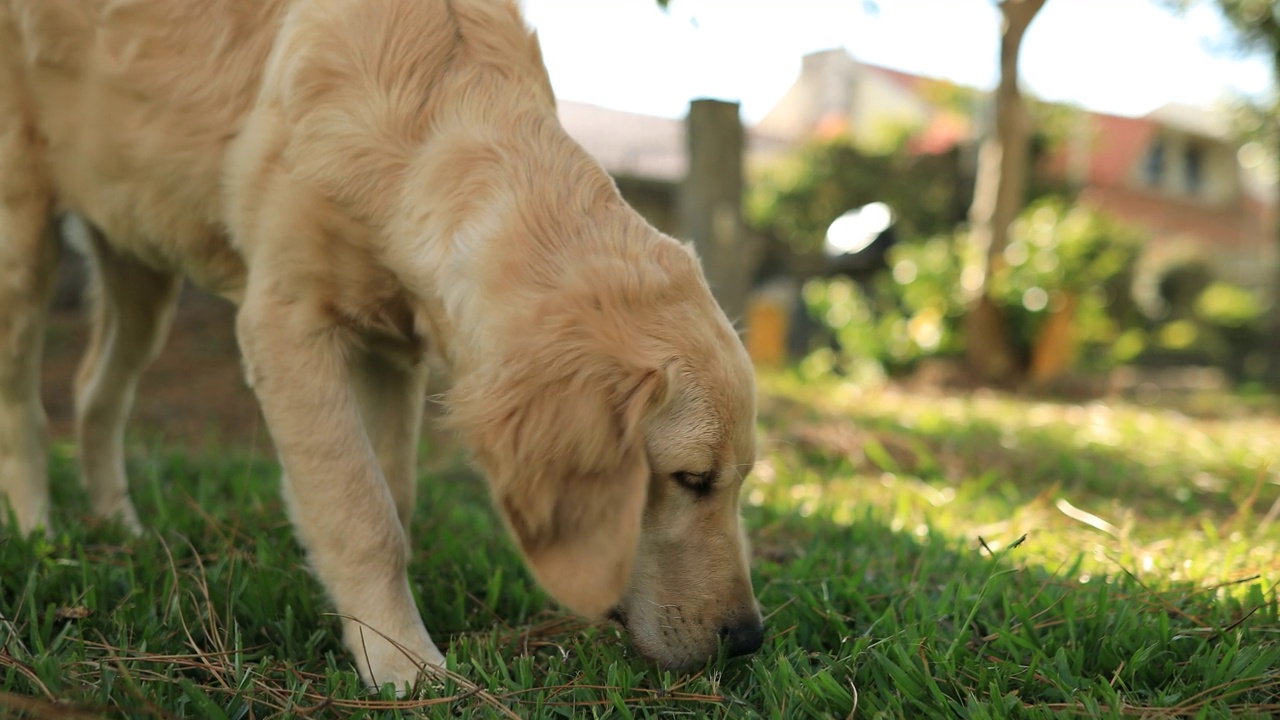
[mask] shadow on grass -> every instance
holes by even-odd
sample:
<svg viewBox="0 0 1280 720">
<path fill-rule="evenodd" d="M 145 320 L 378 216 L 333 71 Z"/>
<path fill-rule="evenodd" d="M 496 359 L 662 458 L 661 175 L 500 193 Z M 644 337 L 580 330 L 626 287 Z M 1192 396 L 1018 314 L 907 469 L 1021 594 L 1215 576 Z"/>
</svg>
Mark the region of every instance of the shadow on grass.
<svg viewBox="0 0 1280 720">
<path fill-rule="evenodd" d="M 748 658 L 715 662 L 688 676 L 658 671 L 635 657 L 618 630 L 581 623 L 556 610 L 530 580 L 490 508 L 483 484 L 467 471 L 440 473 L 423 481 L 410 573 L 425 619 L 460 675 L 408 702 L 362 694 L 319 588 L 307 573 L 277 496 L 275 467 L 260 460 L 218 456 L 198 459 L 157 450 L 134 458 L 135 498 L 152 533 L 127 541 L 117 528 L 88 528 L 70 460 L 54 457 L 59 533 L 54 541 L 0 537 L 0 708 L 21 717 L 121 716 L 180 717 L 655 717 L 677 712 L 704 717 L 1029 717 L 1054 715 L 1267 716 L 1280 708 L 1280 621 L 1274 590 L 1255 581 L 1215 589 L 1115 574 L 1082 580 L 1078 564 L 1048 570 L 1012 541 L 994 554 L 977 542 L 898 529 L 883 509 L 840 520 L 824 505 L 808 514 L 770 506 L 747 508 L 747 522 L 756 543 L 755 582 L 768 616 L 769 636 L 762 651 Z"/>
</svg>

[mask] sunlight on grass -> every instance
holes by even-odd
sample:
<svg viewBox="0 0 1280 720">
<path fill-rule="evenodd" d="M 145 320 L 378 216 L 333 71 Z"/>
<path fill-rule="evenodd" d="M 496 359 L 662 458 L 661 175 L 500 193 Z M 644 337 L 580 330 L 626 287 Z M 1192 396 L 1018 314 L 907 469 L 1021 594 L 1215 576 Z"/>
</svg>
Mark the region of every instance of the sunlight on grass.
<svg viewBox="0 0 1280 720">
<path fill-rule="evenodd" d="M 983 393 L 975 397 L 938 397 L 891 390 L 864 390 L 850 384 L 800 385 L 782 375 L 766 379 L 765 443 L 768 449 L 747 495 L 748 503 L 810 515 L 818 513 L 841 525 L 857 520 L 865 508 L 876 508 L 896 531 L 908 532 L 925 541 L 934 533 L 976 542 L 980 536 L 993 550 L 1026 534 L 1022 560 L 1055 567 L 1078 560 L 1081 576 L 1124 573 L 1170 581 L 1229 584 L 1253 577 L 1272 585 L 1280 580 L 1280 463 L 1280 417 L 1198 420 L 1173 412 L 1099 403 L 1080 405 L 1020 400 Z"/>
</svg>

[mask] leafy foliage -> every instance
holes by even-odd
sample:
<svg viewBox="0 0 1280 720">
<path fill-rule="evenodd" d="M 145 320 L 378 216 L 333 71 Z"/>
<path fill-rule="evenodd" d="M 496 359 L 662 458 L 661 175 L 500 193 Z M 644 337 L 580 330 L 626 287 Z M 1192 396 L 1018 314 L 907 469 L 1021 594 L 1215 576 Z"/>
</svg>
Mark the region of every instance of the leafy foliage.
<svg viewBox="0 0 1280 720">
<path fill-rule="evenodd" d="M 1123 321 L 1134 319 L 1129 289 L 1143 237 L 1130 228 L 1101 213 L 1082 205 L 1071 206 L 1059 198 L 1046 198 L 1032 204 L 1011 228 L 1010 242 L 990 282 L 990 292 L 1011 322 L 1018 350 L 1028 354 L 1049 314 L 1066 306 L 1069 295 L 1074 298 L 1077 339 L 1095 350 L 1091 361 L 1104 364 L 1126 359 L 1109 354 L 1113 344 L 1121 335 Z M 977 281 L 968 275 L 966 259 L 976 252 L 966 232 L 900 244 L 889 251 L 890 270 L 874 280 L 868 288 L 858 288 L 845 279 L 811 283 L 806 289 L 806 299 L 815 315 L 829 328 L 846 355 L 839 362 L 856 364 L 868 358 L 892 371 L 906 367 L 922 357 L 956 354 L 964 347 L 960 321 Z"/>
<path fill-rule="evenodd" d="M 1078 368 L 1102 371 L 1126 363 L 1213 365 L 1240 380 L 1254 379 L 1262 365 L 1253 361 L 1264 329 L 1263 307 L 1254 292 L 1216 279 L 1200 256 L 1176 257 L 1154 268 L 1138 262 L 1145 236 L 1103 213 L 1056 198 L 1044 198 L 1029 206 L 1011 228 L 1010 241 L 991 279 L 990 290 L 1009 323 L 1017 351 L 1028 357 L 1051 315 L 1074 304 L 1072 328 L 1079 347 Z M 975 282 L 968 274 L 966 259 L 977 251 L 962 232 L 894 246 L 887 255 L 889 269 L 863 285 L 844 278 L 809 281 L 803 293 L 811 314 L 829 334 L 832 344 L 809 362 L 810 369 L 836 369 L 862 377 L 909 370 L 922 358 L 956 356 L 965 348 L 961 322 Z"/>
<path fill-rule="evenodd" d="M 1109 216 L 1083 205 L 1070 206 L 1057 197 L 1035 202 L 1024 211 L 1011 229 L 1010 242 L 992 279 L 991 293 L 1000 301 L 1016 331 L 1016 343 L 1025 350 L 1034 343 L 1049 313 L 1062 309 L 1072 295 L 1078 303 L 1075 325 L 1078 339 L 1085 344 L 1097 347 L 1109 346 L 1118 336 L 1122 312 L 1129 307 L 1133 270 L 1145 238 L 1142 234 Z"/>
<path fill-rule="evenodd" d="M 847 278 L 811 281 L 805 285 L 803 295 L 811 313 L 831 334 L 836 353 L 826 348 L 812 361 L 861 376 L 906 368 L 923 357 L 957 354 L 962 348 L 960 322 L 964 307 L 963 291 L 960 282 L 962 266 L 955 242 L 950 236 L 941 236 L 920 242 L 898 244 L 888 251 L 892 271 L 878 274 L 869 285 L 858 284 Z"/>
<path fill-rule="evenodd" d="M 887 203 L 898 215 L 900 232 L 906 236 L 923 237 L 948 231 L 962 219 L 969 200 L 966 182 L 961 175 L 957 153 L 915 156 L 900 152 L 867 153 L 846 136 L 831 141 L 810 143 L 793 156 L 766 171 L 752 183 L 746 202 L 747 219 L 758 228 L 773 234 L 799 252 L 812 252 L 821 247 L 826 230 L 833 220 L 849 210 L 876 201 Z"/>
<path fill-rule="evenodd" d="M 1242 50 L 1273 54 L 1280 53 L 1280 4 L 1273 0 L 1164 0 L 1165 4 L 1177 10 L 1185 10 L 1201 1 L 1211 1 L 1235 31 Z"/>
<path fill-rule="evenodd" d="M 1207 322 L 1226 328 L 1241 328 L 1246 327 L 1257 321 L 1261 314 L 1261 306 L 1256 296 L 1247 290 L 1224 282 L 1214 282 L 1204 289 L 1195 302 L 1195 314 Z"/>
<path fill-rule="evenodd" d="M 1137 322 L 1130 323 L 1116 344 L 1141 362 L 1151 364 L 1212 365 L 1225 369 L 1234 378 L 1246 381 L 1259 380 L 1265 371 L 1262 353 L 1266 319 L 1263 306 L 1256 292 L 1218 280 L 1202 248 L 1189 246 L 1168 252 L 1158 261 L 1146 262 L 1138 269 L 1135 284 L 1135 299 L 1140 315 Z"/>
</svg>

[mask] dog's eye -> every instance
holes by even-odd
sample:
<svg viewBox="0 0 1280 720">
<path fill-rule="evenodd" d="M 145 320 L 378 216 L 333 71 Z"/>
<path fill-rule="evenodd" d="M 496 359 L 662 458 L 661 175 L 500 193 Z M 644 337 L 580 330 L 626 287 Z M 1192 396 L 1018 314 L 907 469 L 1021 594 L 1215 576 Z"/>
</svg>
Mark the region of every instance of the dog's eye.
<svg viewBox="0 0 1280 720">
<path fill-rule="evenodd" d="M 711 471 L 700 473 L 681 471 L 672 474 L 672 477 L 675 482 L 699 496 L 705 496 L 712 490 L 715 473 Z"/>
</svg>

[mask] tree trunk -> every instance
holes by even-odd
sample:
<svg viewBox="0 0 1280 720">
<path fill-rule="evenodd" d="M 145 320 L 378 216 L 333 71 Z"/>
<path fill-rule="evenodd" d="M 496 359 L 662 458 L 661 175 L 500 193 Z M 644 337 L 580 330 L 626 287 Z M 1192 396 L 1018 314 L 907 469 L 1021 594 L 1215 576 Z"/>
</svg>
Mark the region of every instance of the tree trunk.
<svg viewBox="0 0 1280 720">
<path fill-rule="evenodd" d="M 709 286 L 724 312 L 735 326 L 743 321 L 752 277 L 758 260 L 759 250 L 747 237 L 742 216 L 744 131 L 740 120 L 738 104 L 705 99 L 692 102 L 687 122 L 687 135 L 689 166 L 678 202 L 681 232 L 684 237 L 692 241 L 700 257 Z"/>
<path fill-rule="evenodd" d="M 989 280 L 1002 263 L 1010 226 L 1025 202 L 1031 131 L 1030 122 L 1018 86 L 1018 57 L 1024 33 L 1047 0 L 1001 0 L 999 6 L 1003 19 L 1000 53 L 1000 80 L 995 95 L 995 127 L 983 143 L 979 156 L 974 198 L 970 211 L 971 233 L 980 253 L 978 264 L 979 278 L 974 299 L 965 319 L 966 351 L 971 368 L 984 380 L 990 382 L 1011 380 L 1023 370 L 1009 333 L 1003 312 L 990 296 Z"/>
<path fill-rule="evenodd" d="M 1271 290 L 1271 304 L 1264 325 L 1266 337 L 1262 342 L 1266 362 L 1264 380 L 1274 387 L 1280 387 L 1280 181 L 1273 188 L 1273 200 L 1274 204 L 1269 217 L 1272 224 L 1273 240 L 1276 244 L 1273 256 L 1276 262 Z M 1280 45 L 1274 45 L 1273 62 L 1274 83 L 1280 84 Z M 1280 129 L 1273 129 L 1272 138 L 1275 162 L 1280 163 Z"/>
</svg>

